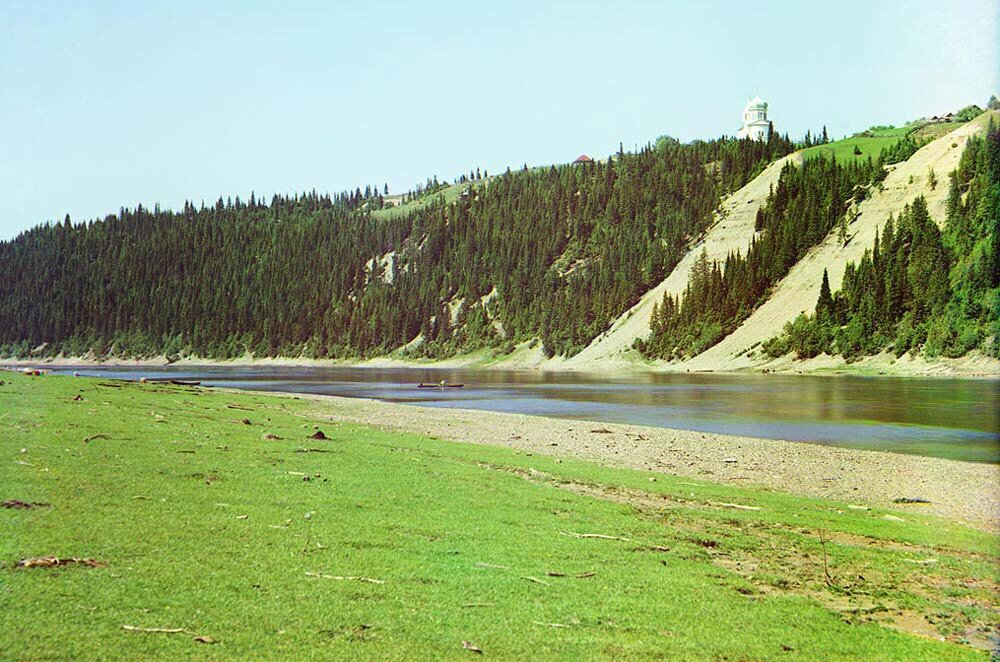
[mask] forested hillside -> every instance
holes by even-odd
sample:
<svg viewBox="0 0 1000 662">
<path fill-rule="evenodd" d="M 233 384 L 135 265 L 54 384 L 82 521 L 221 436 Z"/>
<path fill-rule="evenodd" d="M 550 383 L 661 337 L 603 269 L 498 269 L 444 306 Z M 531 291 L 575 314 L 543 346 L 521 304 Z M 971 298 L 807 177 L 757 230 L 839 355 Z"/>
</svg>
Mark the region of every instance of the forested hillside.
<svg viewBox="0 0 1000 662">
<path fill-rule="evenodd" d="M 757 215 L 756 228 L 760 235 L 752 241 L 745 255 L 732 254 L 722 263 L 710 263 L 704 255 L 696 264 L 683 297 L 673 297 L 667 292 L 652 315 L 650 338 L 637 341 L 637 348 L 649 357 L 669 360 L 693 356 L 705 350 L 737 327 L 763 299 L 771 286 L 786 274 L 808 249 L 823 239 L 838 222 L 845 223 L 847 203 L 865 196 L 864 186 L 873 182 L 883 171 L 880 161 L 850 162 L 844 165 L 831 158 L 816 155 L 798 167 L 790 163 L 783 169 L 778 183 Z"/>
<path fill-rule="evenodd" d="M 942 232 L 930 217 L 922 197 L 887 222 L 880 237 L 858 264 L 848 264 L 840 291 L 832 294 L 825 272 L 814 316 L 800 316 L 764 348 L 774 357 L 794 351 L 798 358 L 809 358 L 823 353 L 838 354 L 850 359 L 889 350 L 900 356 L 908 352 L 932 356 L 958 357 L 979 346 L 1000 359 L 1000 163 L 1000 129 L 991 122 L 984 137 L 970 137 L 957 170 L 948 177 L 949 192 L 946 224 Z"/>
<path fill-rule="evenodd" d="M 250 353 L 261 356 L 358 357 L 384 354 L 408 344 L 412 355 L 439 356 L 486 347 L 510 349 L 515 343 L 540 337 L 548 354 L 575 354 L 667 273 L 709 223 L 722 195 L 748 181 L 768 163 L 795 148 L 788 139 L 775 134 L 765 143 L 727 139 L 686 144 L 664 138 L 634 154 L 621 153 L 604 162 L 511 172 L 474 183 L 452 202 L 438 196 L 404 214 L 376 213 L 385 202 L 376 189 L 331 197 L 317 194 L 219 202 L 210 207 L 187 205 L 179 212 L 139 207 L 84 224 L 64 223 L 40 226 L 0 245 L 0 355 L 149 356 L 160 354 L 225 358 Z"/>
<path fill-rule="evenodd" d="M 943 236 L 932 219 L 922 198 L 893 209 L 898 221 L 890 217 L 881 240 L 876 236 L 874 249 L 857 265 L 847 264 L 842 291 L 834 304 L 825 275 L 816 317 L 802 316 L 786 327 L 784 336 L 765 343 L 765 352 L 774 358 L 794 350 L 801 359 L 827 352 L 851 360 L 890 349 L 898 354 L 957 357 L 979 347 L 997 357 L 1000 308 L 996 279 L 1000 241 L 995 237 L 1000 207 L 1000 181 L 996 164 L 997 131 L 990 117 L 982 117 L 985 136 L 969 138 L 955 172 L 948 175 L 949 193 Z M 854 235 L 849 229 L 866 198 L 882 193 L 887 164 L 909 159 L 928 140 L 903 140 L 882 150 L 877 161 L 838 156 L 828 160 L 823 151 L 807 150 L 803 168 L 786 167 L 757 216 L 757 235 L 745 255 L 734 254 L 722 261 L 698 260 L 683 296 L 673 297 L 667 292 L 652 314 L 649 337 L 636 340 L 636 347 L 648 357 L 671 360 L 696 357 L 735 330 L 771 296 L 771 290 L 810 249 L 831 236 L 845 248 Z M 931 190 L 944 186 L 932 169 L 924 173 Z"/>
</svg>

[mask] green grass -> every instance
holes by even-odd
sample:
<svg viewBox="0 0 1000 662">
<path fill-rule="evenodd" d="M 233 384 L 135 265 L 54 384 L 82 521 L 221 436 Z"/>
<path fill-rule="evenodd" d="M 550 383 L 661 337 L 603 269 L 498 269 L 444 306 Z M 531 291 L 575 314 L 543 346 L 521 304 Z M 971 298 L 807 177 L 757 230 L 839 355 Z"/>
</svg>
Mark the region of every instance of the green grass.
<svg viewBox="0 0 1000 662">
<path fill-rule="evenodd" d="M 404 204 L 388 207 L 372 212 L 372 216 L 376 218 L 400 218 L 410 213 L 426 207 L 440 196 L 444 196 L 446 204 L 450 204 L 459 198 L 462 192 L 471 186 L 478 186 L 481 182 L 467 182 L 469 183 L 451 185 L 431 194 L 425 194 Z"/>
<path fill-rule="evenodd" d="M 934 140 L 962 126 L 963 122 L 930 123 L 926 122 L 916 122 L 900 127 L 872 129 L 841 140 L 831 142 L 825 145 L 814 146 L 800 151 L 805 159 L 821 155 L 826 157 L 833 156 L 838 162 L 843 163 L 859 159 L 865 160 L 870 157 L 875 161 L 883 149 L 891 147 L 905 136 L 912 135 L 917 141 Z M 859 149 L 861 154 L 855 154 L 855 148 Z"/>
<path fill-rule="evenodd" d="M 872 137 L 856 136 L 804 149 L 801 153 L 805 159 L 819 156 L 823 156 L 828 158 L 832 155 L 839 163 L 845 163 L 859 159 L 866 160 L 869 156 L 875 161 L 882 150 L 894 145 L 903 136 L 891 134 L 887 135 L 873 135 Z M 860 150 L 861 154 L 854 154 L 855 146 Z"/>
<path fill-rule="evenodd" d="M 983 654 L 956 641 L 996 624 L 995 536 L 908 511 L 889 521 L 882 510 L 858 511 L 834 502 L 735 487 L 330 422 L 315 402 L 285 397 L 52 376 L 0 375 L 0 498 L 51 504 L 34 510 L 0 510 L 0 659 L 172 659 L 194 656 L 216 659 L 474 658 L 463 640 L 498 658 L 839 659 L 980 659 Z M 42 556 L 91 557 L 108 564 L 100 568 L 16 569 L 18 559 Z M 917 621 L 950 641 L 936 641 L 883 626 L 888 619 Z M 218 642 L 198 643 L 191 635 L 127 632 L 123 626 L 182 628 Z M 308 577 L 308 573 L 375 578 L 383 583 Z M 578 538 L 565 533 L 595 533 L 622 539 Z M 310 441 L 316 425 L 331 439 Z"/>
</svg>

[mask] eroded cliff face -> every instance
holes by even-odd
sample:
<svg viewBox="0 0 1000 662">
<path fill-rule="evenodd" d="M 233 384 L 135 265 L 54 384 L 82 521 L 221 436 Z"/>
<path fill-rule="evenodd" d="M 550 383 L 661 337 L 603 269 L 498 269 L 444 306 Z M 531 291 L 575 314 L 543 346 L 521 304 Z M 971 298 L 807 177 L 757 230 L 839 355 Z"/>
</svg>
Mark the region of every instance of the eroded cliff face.
<svg viewBox="0 0 1000 662">
<path fill-rule="evenodd" d="M 847 263 L 858 262 L 874 242 L 890 214 L 895 215 L 920 195 L 926 199 L 931 216 L 940 226 L 945 222 L 948 192 L 947 175 L 957 167 L 969 137 L 984 133 L 991 118 L 1000 122 L 1000 112 L 991 111 L 924 146 L 906 161 L 889 166 L 885 181 L 873 187 L 868 197 L 851 210 L 847 244 L 841 240 L 836 229 L 819 245 L 810 250 L 776 286 L 765 302 L 729 336 L 699 355 L 685 361 L 672 363 L 648 363 L 631 347 L 637 338 L 647 337 L 653 305 L 667 292 L 678 297 L 686 288 L 693 264 L 703 250 L 710 259 L 724 259 L 731 251 L 745 251 L 753 237 L 755 216 L 787 160 L 802 162 L 798 152 L 774 163 L 755 179 L 725 199 L 711 228 L 690 250 L 670 275 L 649 292 L 581 353 L 571 358 L 532 362 L 538 365 L 583 370 L 605 368 L 635 368 L 644 364 L 653 369 L 692 371 L 719 371 L 770 368 L 790 370 L 825 369 L 844 364 L 842 359 L 834 358 L 804 362 L 771 359 L 758 351 L 760 344 L 779 333 L 785 324 L 802 313 L 813 313 L 825 268 L 834 291 L 840 287 Z M 913 373 L 961 371 L 1000 374 L 1000 362 L 975 354 L 964 360 L 936 361 L 908 359 L 898 362 L 899 372 Z M 887 358 L 863 361 L 873 368 L 885 369 L 894 362 Z M 932 186 L 932 171 L 938 181 Z"/>
</svg>

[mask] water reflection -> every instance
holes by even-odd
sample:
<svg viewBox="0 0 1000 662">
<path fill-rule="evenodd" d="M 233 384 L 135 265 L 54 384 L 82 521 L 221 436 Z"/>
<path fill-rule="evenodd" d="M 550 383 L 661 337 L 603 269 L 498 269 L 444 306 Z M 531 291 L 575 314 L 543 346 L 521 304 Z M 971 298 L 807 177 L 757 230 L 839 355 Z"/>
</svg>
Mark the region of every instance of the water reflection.
<svg viewBox="0 0 1000 662">
<path fill-rule="evenodd" d="M 601 374 L 451 369 L 418 369 L 246 367 L 185 367 L 155 368 L 60 368 L 56 371 L 125 378 L 158 377 L 199 380 L 207 385 L 370 398 L 435 407 L 455 407 L 678 428 L 886 450 L 983 462 L 1000 462 L 1000 381 L 914 378 L 691 374 L 641 374 L 611 377 Z M 460 389 L 417 389 L 416 383 L 443 380 L 467 385 Z"/>
</svg>

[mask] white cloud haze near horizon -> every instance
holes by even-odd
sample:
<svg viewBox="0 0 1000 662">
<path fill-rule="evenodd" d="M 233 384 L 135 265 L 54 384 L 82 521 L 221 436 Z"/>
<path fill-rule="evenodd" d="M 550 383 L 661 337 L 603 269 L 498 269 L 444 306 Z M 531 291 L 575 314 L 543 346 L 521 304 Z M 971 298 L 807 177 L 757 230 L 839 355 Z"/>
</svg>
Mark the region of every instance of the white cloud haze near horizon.
<svg viewBox="0 0 1000 662">
<path fill-rule="evenodd" d="M 361 7 L 330 3 L 238 3 L 12 2 L 0 7 L 0 62 L 6 64 L 0 86 L 0 240 L 69 213 L 76 223 L 140 204 L 180 209 L 185 199 L 210 204 L 217 198 L 303 191 L 335 192 L 375 183 L 399 193 L 435 175 L 447 181 L 478 166 L 496 173 L 507 168 L 570 161 L 583 152 L 599 157 L 667 134 L 685 140 L 735 134 L 746 95 L 758 93 L 770 102 L 775 128 L 796 138 L 826 126 L 835 138 L 878 124 L 896 124 L 985 102 L 1000 91 L 999 9 L 996 0 L 810 3 L 788 1 L 761 3 L 749 14 L 741 2 L 585 2 L 439 3 L 371 2 Z"/>
</svg>

